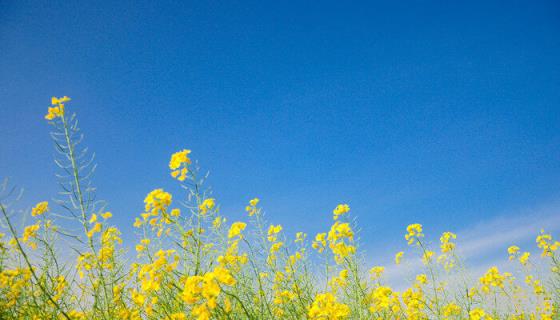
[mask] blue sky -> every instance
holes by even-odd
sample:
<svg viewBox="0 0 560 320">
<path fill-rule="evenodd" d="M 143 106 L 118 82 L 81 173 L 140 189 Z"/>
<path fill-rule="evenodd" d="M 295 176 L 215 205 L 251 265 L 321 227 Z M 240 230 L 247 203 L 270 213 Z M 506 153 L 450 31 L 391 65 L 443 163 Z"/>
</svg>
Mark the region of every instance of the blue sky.
<svg viewBox="0 0 560 320">
<path fill-rule="evenodd" d="M 332 210 L 339 202 L 349 203 L 360 222 L 366 249 L 383 253 L 403 244 L 402 231 L 409 223 L 421 222 L 432 236 L 447 229 L 468 232 L 485 225 L 498 233 L 503 218 L 521 224 L 541 218 L 546 227 L 558 229 L 559 219 L 545 220 L 558 214 L 560 192 L 560 7 L 556 1 L 520 2 L 471 1 L 460 3 L 446 1 L 366 2 L 221 2 L 110 1 L 98 3 L 59 1 L 4 1 L 0 8 L 0 175 L 27 189 L 23 206 L 54 197 L 57 191 L 52 158 L 54 153 L 44 117 L 51 95 L 73 97 L 70 109 L 77 112 L 89 146 L 96 152 L 99 166 L 95 180 L 100 197 L 108 200 L 116 222 L 125 232 L 131 230 L 132 218 L 141 212 L 143 197 L 156 186 L 178 191 L 166 168 L 171 153 L 187 147 L 211 174 L 209 181 L 227 217 L 240 218 L 247 200 L 258 195 L 270 219 L 293 231 L 303 229 L 313 233 L 327 228 Z"/>
</svg>

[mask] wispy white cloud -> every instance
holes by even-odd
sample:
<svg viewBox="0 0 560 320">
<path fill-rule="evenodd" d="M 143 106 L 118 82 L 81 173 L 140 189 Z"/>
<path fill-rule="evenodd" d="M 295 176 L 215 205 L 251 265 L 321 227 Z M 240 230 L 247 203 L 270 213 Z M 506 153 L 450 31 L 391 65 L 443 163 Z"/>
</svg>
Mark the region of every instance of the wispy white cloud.
<svg viewBox="0 0 560 320">
<path fill-rule="evenodd" d="M 535 238 L 541 229 L 554 233 L 560 230 L 560 200 L 537 207 L 520 209 L 515 212 L 506 214 L 500 214 L 487 220 L 480 221 L 472 226 L 458 231 L 457 247 L 459 255 L 467 262 L 471 275 L 478 276 L 491 265 L 506 266 L 507 260 L 506 248 L 513 244 L 522 246 L 523 250 L 536 252 Z M 414 275 L 413 270 L 422 269 L 421 259 L 412 259 L 402 266 L 388 265 L 386 272 L 386 280 L 397 288 L 407 284 L 407 279 Z M 382 261 L 392 261 L 393 257 L 388 257 Z"/>
<path fill-rule="evenodd" d="M 556 202 L 548 205 L 532 209 L 527 209 L 521 210 L 514 214 L 504 215 L 486 221 L 482 221 L 473 227 L 459 232 L 458 235 L 458 243 L 459 251 L 463 257 L 468 258 L 475 257 L 499 249 L 504 249 L 513 244 L 526 243 L 529 239 L 534 239 L 541 229 L 549 231 L 557 231 L 560 227 L 560 203 Z"/>
</svg>

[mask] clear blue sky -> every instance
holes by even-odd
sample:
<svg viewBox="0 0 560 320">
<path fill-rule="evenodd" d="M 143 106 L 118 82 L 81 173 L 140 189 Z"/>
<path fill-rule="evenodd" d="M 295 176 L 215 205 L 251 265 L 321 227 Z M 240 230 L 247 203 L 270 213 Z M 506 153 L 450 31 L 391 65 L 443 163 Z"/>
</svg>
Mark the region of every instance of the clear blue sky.
<svg viewBox="0 0 560 320">
<path fill-rule="evenodd" d="M 155 187 L 178 190 L 167 170 L 170 153 L 188 147 L 205 168 L 211 171 L 210 182 L 225 214 L 233 219 L 242 215 L 245 201 L 258 195 L 271 220 L 293 230 L 320 231 L 328 226 L 331 211 L 339 202 L 348 202 L 361 223 L 363 240 L 383 246 L 382 240 L 401 241 L 405 225 L 421 221 L 432 234 L 446 229 L 463 230 L 507 214 L 556 203 L 560 196 L 560 6 L 557 1 L 466 1 L 460 4 L 454 1 L 319 2 L 311 1 L 238 2 L 198 1 L 111 1 L 95 3 L 64 1 L 3 1 L 0 9 L 0 175 L 27 189 L 24 205 L 53 197 L 58 189 L 54 177 L 53 149 L 44 117 L 51 95 L 73 97 L 69 108 L 77 112 L 89 146 L 97 153 L 99 166 L 95 180 L 101 198 L 108 199 L 117 224 L 128 232 L 134 216 L 141 212 L 144 195 Z"/>
</svg>

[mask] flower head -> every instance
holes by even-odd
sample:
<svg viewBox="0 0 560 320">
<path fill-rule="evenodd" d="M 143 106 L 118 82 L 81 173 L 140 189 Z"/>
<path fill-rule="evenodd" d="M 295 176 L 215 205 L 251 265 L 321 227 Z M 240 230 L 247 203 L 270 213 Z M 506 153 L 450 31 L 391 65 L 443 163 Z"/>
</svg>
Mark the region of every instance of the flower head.
<svg viewBox="0 0 560 320">
<path fill-rule="evenodd" d="M 401 251 L 395 254 L 395 264 L 399 265 L 401 262 L 402 258 L 404 254 L 404 253 L 405 252 Z"/>
<path fill-rule="evenodd" d="M 34 208 L 33 208 L 31 213 L 33 217 L 40 215 L 41 215 L 49 210 L 47 201 L 46 201 L 38 203 Z"/>
<path fill-rule="evenodd" d="M 240 222 L 234 222 L 231 226 L 229 231 L 228 234 L 228 238 L 232 239 L 233 238 L 239 236 L 241 236 L 241 232 L 246 228 L 246 223 Z"/>
<path fill-rule="evenodd" d="M 334 220 L 338 220 L 339 217 L 350 211 L 350 207 L 346 204 L 339 204 L 333 211 L 333 218 Z"/>
<path fill-rule="evenodd" d="M 184 181 L 188 172 L 188 167 L 191 163 L 191 159 L 187 156 L 191 153 L 191 150 L 184 149 L 184 150 L 177 152 L 172 155 L 170 160 L 169 167 L 172 171 L 171 172 L 171 176 L 179 180 L 180 181 Z"/>
<path fill-rule="evenodd" d="M 311 319 L 330 319 L 335 320 L 344 319 L 349 316 L 350 312 L 350 308 L 345 304 L 339 303 L 334 295 L 330 293 L 320 293 L 322 294 L 317 294 L 313 302 L 309 308 L 308 313 L 308 317 Z"/>
<path fill-rule="evenodd" d="M 215 206 L 215 199 L 211 198 L 207 198 L 209 199 L 205 199 L 199 207 L 200 213 L 202 215 L 206 215 L 210 209 L 211 211 Z"/>
<path fill-rule="evenodd" d="M 407 234 L 405 235 L 405 239 L 407 240 L 409 245 L 412 245 L 416 243 L 419 243 L 419 239 L 423 237 L 424 235 L 422 232 L 422 225 L 420 224 L 412 224 L 407 227 Z"/>
<path fill-rule="evenodd" d="M 245 210 L 248 212 L 249 216 L 252 216 L 257 213 L 257 206 L 260 200 L 258 199 L 260 198 L 253 198 L 253 199 L 249 201 L 249 205 L 247 206 L 246 206 Z"/>
<path fill-rule="evenodd" d="M 70 101 L 71 100 L 69 97 L 65 96 L 60 98 L 52 97 L 51 100 L 52 107 L 50 107 L 49 106 L 47 115 L 45 115 L 45 119 L 50 120 L 52 120 L 58 117 L 62 117 L 64 114 L 64 102 Z"/>
</svg>

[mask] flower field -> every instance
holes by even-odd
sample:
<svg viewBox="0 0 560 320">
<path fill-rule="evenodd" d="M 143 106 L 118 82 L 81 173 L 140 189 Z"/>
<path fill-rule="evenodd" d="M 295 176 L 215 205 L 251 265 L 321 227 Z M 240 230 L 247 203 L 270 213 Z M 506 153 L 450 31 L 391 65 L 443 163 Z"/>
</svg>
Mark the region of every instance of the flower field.
<svg viewBox="0 0 560 320">
<path fill-rule="evenodd" d="M 246 217 L 243 221 L 230 221 L 220 211 L 218 200 L 213 198 L 204 185 L 205 175 L 192 160 L 191 150 L 181 150 L 171 155 L 169 163 L 170 177 L 183 187 L 185 194 L 173 195 L 163 189 L 147 190 L 144 210 L 130 221 L 138 235 L 136 244 L 125 244 L 121 239 L 121 232 L 112 222 L 112 214 L 106 204 L 96 198 L 91 180 L 95 167 L 90 154 L 82 144 L 76 116 L 65 109 L 70 97 L 54 98 L 45 118 L 53 128 L 51 134 L 57 154 L 55 161 L 59 168 L 56 177 L 60 186 L 60 199 L 39 203 L 23 216 L 17 209 L 17 197 L 5 183 L 0 198 L 2 236 L 0 240 L 0 319 L 326 319 L 559 319 L 560 295 L 560 243 L 545 231 L 535 235 L 540 257 L 513 244 L 503 251 L 509 256 L 511 272 L 490 265 L 484 273 L 470 278 L 456 246 L 457 234 L 425 235 L 422 224 L 410 224 L 403 232 L 407 251 L 396 252 L 391 266 L 366 265 L 366 253 L 360 251 L 357 234 L 358 227 L 347 204 L 340 204 L 332 211 L 332 224 L 322 233 L 310 235 L 299 229 L 293 239 L 286 236 L 282 226 L 268 223 L 257 198 L 247 198 Z M 406 288 L 397 290 L 385 277 L 386 268 L 398 268 L 414 262 L 416 267 Z"/>
</svg>

